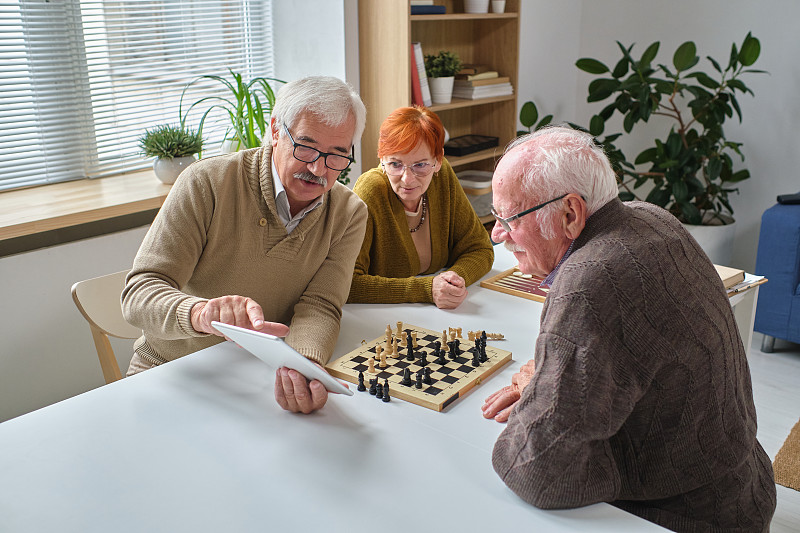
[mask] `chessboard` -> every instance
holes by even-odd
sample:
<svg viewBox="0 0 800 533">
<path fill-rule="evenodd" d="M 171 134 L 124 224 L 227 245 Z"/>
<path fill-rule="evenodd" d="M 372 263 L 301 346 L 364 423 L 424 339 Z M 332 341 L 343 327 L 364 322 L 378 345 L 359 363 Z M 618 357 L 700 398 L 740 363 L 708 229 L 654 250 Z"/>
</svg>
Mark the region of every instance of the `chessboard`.
<svg viewBox="0 0 800 533">
<path fill-rule="evenodd" d="M 543 289 L 539 287 L 543 279 L 539 277 L 528 274 L 523 274 L 517 266 L 480 282 L 480 286 L 508 294 L 540 302 L 544 302 L 549 291 L 546 287 Z"/>
<path fill-rule="evenodd" d="M 369 342 L 363 341 L 361 346 L 327 365 L 326 369 L 334 376 L 356 384 L 359 373 L 363 373 L 365 383 L 377 379 L 379 384 L 388 382 L 391 397 L 401 399 L 440 412 L 457 399 L 464 395 L 511 360 L 512 353 L 484 343 L 485 349 L 485 362 L 476 361 L 476 342 L 447 331 L 437 332 L 409 324 L 398 322 L 395 331 L 388 326 L 385 334 Z M 407 340 L 412 334 L 416 336 L 415 356 L 413 361 L 408 360 Z M 451 348 L 443 343 L 443 334 L 448 342 L 458 339 L 460 355 L 453 359 Z M 448 349 L 442 359 L 436 357 L 434 353 L 437 342 Z M 386 356 L 386 347 L 396 345 L 398 354 Z M 419 378 L 414 379 L 418 372 L 427 375 L 424 383 L 417 387 Z M 402 384 L 404 375 L 412 377 L 409 385 Z M 423 365 L 430 370 L 424 370 L 420 355 L 424 352 L 426 360 Z M 386 366 L 382 368 L 379 352 L 384 356 Z M 387 344 L 387 333 L 393 339 Z M 368 372 L 371 365 L 374 372 Z"/>
</svg>

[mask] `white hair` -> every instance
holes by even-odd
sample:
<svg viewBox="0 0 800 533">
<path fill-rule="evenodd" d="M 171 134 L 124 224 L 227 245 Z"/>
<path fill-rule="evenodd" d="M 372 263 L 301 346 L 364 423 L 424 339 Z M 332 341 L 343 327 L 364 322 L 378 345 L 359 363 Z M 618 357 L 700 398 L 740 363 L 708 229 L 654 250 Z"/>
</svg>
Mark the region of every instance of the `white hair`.
<svg viewBox="0 0 800 533">
<path fill-rule="evenodd" d="M 514 149 L 522 149 L 530 154 L 524 160 L 520 185 L 521 193 L 526 197 L 535 199 L 535 203 L 542 203 L 565 194 L 574 193 L 583 197 L 587 205 L 587 216 L 589 216 L 618 195 L 617 181 L 608 159 L 603 150 L 590 134 L 563 125 L 543 128 L 533 133 L 517 138 L 506 147 L 505 154 Z M 535 213 L 544 239 L 555 238 L 556 216 L 559 211 L 558 203 L 554 202 Z"/>
<path fill-rule="evenodd" d="M 309 112 L 320 118 L 325 124 L 335 127 L 343 124 L 352 116 L 356 122 L 352 144 L 361 138 L 366 123 L 366 109 L 361 99 L 351 86 L 336 77 L 324 76 L 312 76 L 289 82 L 278 89 L 272 113 L 281 136 L 285 135 L 283 124 L 292 129 L 301 113 Z"/>
</svg>

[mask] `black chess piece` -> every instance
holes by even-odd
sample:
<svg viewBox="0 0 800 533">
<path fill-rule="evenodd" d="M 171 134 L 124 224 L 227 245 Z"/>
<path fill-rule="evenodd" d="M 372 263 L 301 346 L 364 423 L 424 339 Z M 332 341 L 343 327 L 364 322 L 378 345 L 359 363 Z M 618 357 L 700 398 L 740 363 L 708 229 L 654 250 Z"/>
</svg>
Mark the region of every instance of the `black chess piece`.
<svg viewBox="0 0 800 533">
<path fill-rule="evenodd" d="M 403 371 L 403 377 L 400 383 L 403 385 L 410 386 L 412 383 L 410 375 L 410 370 L 407 366 Z"/>
<path fill-rule="evenodd" d="M 431 371 L 430 367 L 425 367 L 424 370 L 423 383 L 428 385 L 432 384 Z"/>
<path fill-rule="evenodd" d="M 359 371 L 358 377 L 358 381 L 357 390 L 362 392 L 367 390 L 366 389 L 364 381 L 364 376 L 363 371 Z"/>
<path fill-rule="evenodd" d="M 383 392 L 383 396 L 382 400 L 384 403 L 390 401 L 389 388 L 388 379 L 385 379 L 384 383 Z"/>
<path fill-rule="evenodd" d="M 381 399 L 383 398 L 383 387 L 381 383 L 377 383 L 376 388 L 376 395 L 375 393 L 376 398 Z"/>
<path fill-rule="evenodd" d="M 417 389 L 421 389 L 422 387 L 422 370 L 418 370 L 416 374 L 416 383 L 415 385 Z"/>
<path fill-rule="evenodd" d="M 407 354 L 406 361 L 413 361 L 415 358 L 412 336 L 410 330 L 407 333 Z"/>
<path fill-rule="evenodd" d="M 376 395 L 377 390 L 376 386 L 377 382 L 377 379 L 371 379 L 370 382 L 369 394 L 372 395 Z"/>
<path fill-rule="evenodd" d="M 489 359 L 488 358 L 486 351 L 486 341 L 484 337 L 481 341 L 480 346 L 480 362 L 485 362 Z"/>
<path fill-rule="evenodd" d="M 480 352 L 477 346 L 473 353 L 472 364 L 473 367 L 478 367 L 480 364 Z"/>
<path fill-rule="evenodd" d="M 437 356 L 436 363 L 443 366 L 447 363 L 444 350 L 440 350 L 437 348 L 435 352 L 436 358 Z"/>
<path fill-rule="evenodd" d="M 418 364 L 423 367 L 427 366 L 428 362 L 427 363 L 426 353 L 424 350 L 420 350 L 419 359 L 419 360 Z"/>
</svg>

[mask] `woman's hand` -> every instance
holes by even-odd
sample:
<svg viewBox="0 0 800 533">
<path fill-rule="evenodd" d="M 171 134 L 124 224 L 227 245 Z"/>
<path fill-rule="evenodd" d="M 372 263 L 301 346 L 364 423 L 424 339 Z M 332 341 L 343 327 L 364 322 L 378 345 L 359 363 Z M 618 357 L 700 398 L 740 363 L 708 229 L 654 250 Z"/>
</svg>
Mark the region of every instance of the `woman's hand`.
<svg viewBox="0 0 800 533">
<path fill-rule="evenodd" d="M 467 296 L 466 284 L 463 278 L 453 271 L 447 271 L 439 274 L 433 278 L 432 287 L 432 294 L 433 300 L 436 306 L 441 309 L 453 309 L 459 306 Z"/>
</svg>

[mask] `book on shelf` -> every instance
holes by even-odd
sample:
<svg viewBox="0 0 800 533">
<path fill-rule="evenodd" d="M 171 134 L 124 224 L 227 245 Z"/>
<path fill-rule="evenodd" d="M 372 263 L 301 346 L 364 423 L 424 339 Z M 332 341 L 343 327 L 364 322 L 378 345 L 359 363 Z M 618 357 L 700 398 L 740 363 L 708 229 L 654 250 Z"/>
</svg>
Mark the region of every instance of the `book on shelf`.
<svg viewBox="0 0 800 533">
<path fill-rule="evenodd" d="M 410 0 L 410 6 L 428 5 L 432 5 L 434 4 L 434 0 Z"/>
<path fill-rule="evenodd" d="M 491 70 L 488 65 L 474 64 L 463 64 L 461 70 L 456 74 L 465 75 L 472 75 L 484 72 Z"/>
<path fill-rule="evenodd" d="M 431 93 L 430 90 L 424 64 L 424 58 L 420 42 L 413 42 L 412 45 L 414 53 L 413 56 L 414 60 L 411 67 L 417 69 L 422 100 L 422 105 L 428 107 L 432 105 Z"/>
<path fill-rule="evenodd" d="M 472 100 L 476 99 L 493 97 L 509 95 L 513 94 L 513 89 L 510 83 L 503 83 L 499 84 L 474 87 L 454 87 L 453 92 L 453 97 Z"/>
<path fill-rule="evenodd" d="M 470 80 L 460 80 L 456 79 L 454 82 L 454 87 L 466 87 L 468 88 L 482 86 L 493 85 L 505 83 L 509 83 L 511 79 L 507 76 L 501 76 L 503 77 L 488 78 L 484 79 Z"/>
<path fill-rule="evenodd" d="M 715 264 L 715 268 L 722 281 L 725 288 L 728 289 L 745 280 L 745 273 L 743 270 Z"/>
<path fill-rule="evenodd" d="M 491 70 L 493 71 L 486 71 L 474 74 L 457 74 L 454 79 L 461 80 L 471 81 L 499 77 L 499 72 Z"/>
<path fill-rule="evenodd" d="M 410 15 L 419 15 L 442 14 L 446 14 L 446 7 L 442 5 L 410 5 Z"/>
<path fill-rule="evenodd" d="M 410 63 L 411 87 L 412 105 L 421 106 L 425 105 L 423 101 L 419 76 L 419 72 L 416 66 L 414 47 L 412 42 L 410 46 Z"/>
</svg>

